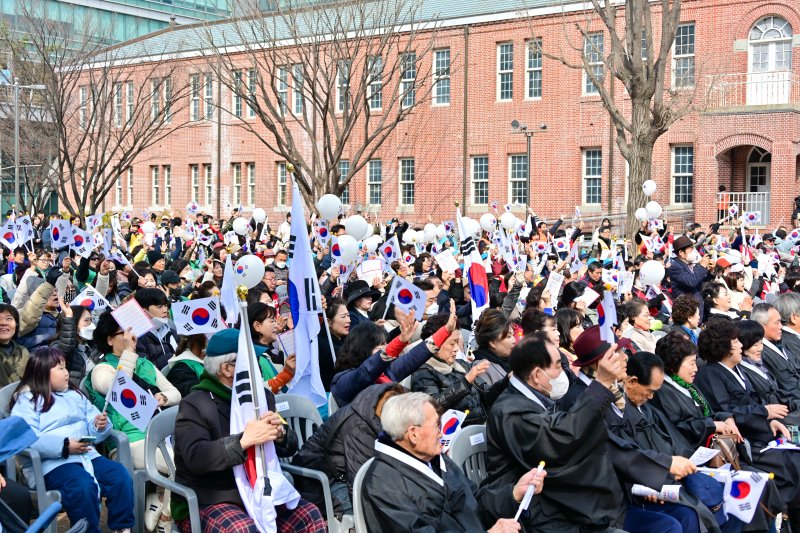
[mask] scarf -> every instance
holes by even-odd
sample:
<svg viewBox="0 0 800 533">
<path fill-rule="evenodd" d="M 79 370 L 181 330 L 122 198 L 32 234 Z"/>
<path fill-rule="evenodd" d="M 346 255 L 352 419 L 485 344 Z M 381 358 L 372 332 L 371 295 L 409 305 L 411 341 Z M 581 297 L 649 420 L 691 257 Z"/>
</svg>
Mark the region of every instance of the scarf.
<svg viewBox="0 0 800 533">
<path fill-rule="evenodd" d="M 763 363 L 763 360 L 756 361 L 748 356 L 743 356 L 744 361 L 754 366 L 760 370 L 767 377 L 770 382 L 774 384 L 774 380 L 771 375 L 769 371 Z"/>
<path fill-rule="evenodd" d="M 194 390 L 202 390 L 207 391 L 217 396 L 221 399 L 230 402 L 231 400 L 231 389 L 220 382 L 216 376 L 213 376 L 204 370 L 200 377 L 200 382 L 191 389 Z"/>
<path fill-rule="evenodd" d="M 614 397 L 614 403 L 619 410 L 624 413 L 625 408 L 626 404 L 624 394 L 618 383 L 615 382 L 609 389 L 612 393 Z M 594 381 L 596 378 L 596 371 L 594 368 L 586 367 L 582 367 L 581 370 L 587 377 Z"/>
<path fill-rule="evenodd" d="M 704 416 L 711 416 L 711 411 L 709 405 L 699 392 L 693 385 L 686 382 L 683 379 L 676 375 L 671 375 L 670 377 L 675 383 L 684 388 L 689 392 L 693 400 L 701 407 Z"/>
</svg>

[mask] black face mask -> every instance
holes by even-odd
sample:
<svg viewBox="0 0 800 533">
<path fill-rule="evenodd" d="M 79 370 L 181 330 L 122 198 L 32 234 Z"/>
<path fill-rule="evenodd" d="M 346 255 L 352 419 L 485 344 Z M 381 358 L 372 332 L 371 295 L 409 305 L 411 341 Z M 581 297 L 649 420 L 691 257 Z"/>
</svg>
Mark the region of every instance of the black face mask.
<svg viewBox="0 0 800 533">
<path fill-rule="evenodd" d="M 182 294 L 182 290 L 179 286 L 178 288 L 173 288 L 169 289 L 170 297 L 176 300 L 180 299 L 180 298 Z"/>
</svg>

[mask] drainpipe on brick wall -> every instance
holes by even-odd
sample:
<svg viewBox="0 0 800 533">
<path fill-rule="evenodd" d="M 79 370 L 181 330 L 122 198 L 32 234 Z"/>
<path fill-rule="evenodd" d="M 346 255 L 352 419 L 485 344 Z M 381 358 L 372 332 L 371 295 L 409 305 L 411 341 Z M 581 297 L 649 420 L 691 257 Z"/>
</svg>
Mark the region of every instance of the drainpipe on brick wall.
<svg viewBox="0 0 800 533">
<path fill-rule="evenodd" d="M 217 109 L 217 135 L 216 158 L 217 166 L 216 171 L 217 193 L 216 216 L 217 220 L 221 220 L 221 133 L 222 129 L 221 127 L 222 113 L 221 109 L 222 97 L 221 68 L 219 71 L 217 93 L 220 104 Z"/>
<path fill-rule="evenodd" d="M 468 140 L 467 136 L 468 130 L 468 64 L 469 52 L 469 25 L 464 25 L 464 48 L 463 105 L 462 148 L 462 189 L 461 208 L 466 215 L 467 197 L 468 161 Z"/>
</svg>

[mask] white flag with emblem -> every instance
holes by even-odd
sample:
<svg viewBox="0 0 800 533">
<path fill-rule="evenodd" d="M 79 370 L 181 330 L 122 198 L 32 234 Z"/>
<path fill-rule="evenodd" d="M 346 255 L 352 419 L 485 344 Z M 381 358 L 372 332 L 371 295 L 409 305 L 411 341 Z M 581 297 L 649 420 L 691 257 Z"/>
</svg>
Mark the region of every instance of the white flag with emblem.
<svg viewBox="0 0 800 533">
<path fill-rule="evenodd" d="M 220 315 L 220 302 L 218 296 L 213 296 L 206 298 L 202 298 L 179 302 L 172 304 L 172 313 L 175 326 L 178 333 L 185 335 L 214 333 L 224 328 Z"/>
<path fill-rule="evenodd" d="M 416 319 L 421 321 L 424 315 L 426 300 L 426 295 L 424 291 L 410 282 L 400 276 L 395 276 L 392 282 L 389 295 L 387 301 L 387 306 L 393 304 L 407 313 L 414 313 Z"/>
<path fill-rule="evenodd" d="M 108 393 L 106 399 L 107 403 L 138 429 L 144 432 L 158 405 L 157 400 L 147 391 L 143 389 L 121 369 L 118 369 L 111 388 Z"/>
</svg>

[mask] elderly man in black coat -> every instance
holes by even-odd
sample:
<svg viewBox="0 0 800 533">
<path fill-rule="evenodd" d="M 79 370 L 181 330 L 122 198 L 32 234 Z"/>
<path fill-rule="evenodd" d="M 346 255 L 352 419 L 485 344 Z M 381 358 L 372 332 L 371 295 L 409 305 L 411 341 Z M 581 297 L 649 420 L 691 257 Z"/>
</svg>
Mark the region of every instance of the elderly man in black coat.
<svg viewBox="0 0 800 533">
<path fill-rule="evenodd" d="M 533 485 L 536 492 L 541 492 L 545 471 L 529 470 L 516 481 L 476 492 L 472 483 L 454 462 L 441 454 L 441 427 L 436 405 L 428 394 L 416 392 L 393 397 L 386 401 L 381 414 L 381 423 L 384 430 L 375 445 L 375 460 L 367 469 L 363 490 L 365 520 L 371 532 L 390 533 L 412 532 L 417 533 L 459 532 L 472 533 L 486 530 L 485 526 L 499 516 L 513 517 L 529 486 Z M 500 518 L 491 527 L 488 533 L 503 533 L 520 531 L 520 524 L 512 518 Z"/>
<path fill-rule="evenodd" d="M 691 294 L 700 305 L 700 316 L 703 317 L 703 300 L 701 294 L 701 288 L 708 275 L 709 256 L 704 256 L 697 261 L 699 255 L 690 237 L 683 235 L 673 241 L 673 248 L 676 258 L 670 262 L 669 273 L 673 299 L 683 294 Z"/>
</svg>

